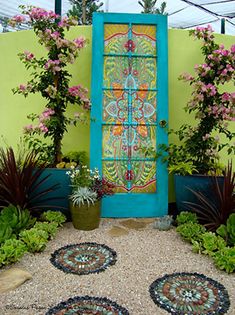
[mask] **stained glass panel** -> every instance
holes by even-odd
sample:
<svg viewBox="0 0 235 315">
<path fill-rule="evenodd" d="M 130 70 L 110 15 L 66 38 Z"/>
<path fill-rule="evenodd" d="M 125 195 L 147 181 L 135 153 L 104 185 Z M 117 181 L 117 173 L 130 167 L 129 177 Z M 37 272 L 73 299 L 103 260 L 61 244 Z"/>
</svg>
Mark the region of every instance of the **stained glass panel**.
<svg viewBox="0 0 235 315">
<path fill-rule="evenodd" d="M 133 161 L 132 164 L 133 179 L 132 182 L 132 190 L 130 190 L 134 193 L 152 193 L 156 192 L 156 163 L 152 161 Z"/>
<path fill-rule="evenodd" d="M 129 131 L 129 127 L 125 128 L 124 126 L 119 124 L 120 125 L 103 126 L 103 141 L 102 145 L 103 151 L 103 158 L 127 158 L 128 156 L 128 147 Z"/>
<path fill-rule="evenodd" d="M 142 90 L 143 91 L 137 91 L 132 94 L 132 120 L 133 122 L 137 122 L 141 124 L 146 123 L 155 123 L 156 121 L 156 108 L 157 96 L 156 92 L 150 92 Z"/>
<path fill-rule="evenodd" d="M 127 178 L 128 172 L 128 162 L 126 161 L 103 161 L 103 177 L 108 181 L 111 183 L 115 184 L 115 192 L 118 193 L 124 193 L 128 192 L 128 182 Z"/>
<path fill-rule="evenodd" d="M 148 25 L 132 25 L 132 38 L 133 42 L 135 45 L 135 49 L 134 53 L 141 54 L 149 54 L 156 55 L 156 26 Z"/>
<path fill-rule="evenodd" d="M 104 29 L 104 52 L 107 53 L 125 53 L 127 50 L 125 46 L 125 45 L 128 40 L 128 24 L 105 24 Z"/>
<path fill-rule="evenodd" d="M 116 193 L 132 192 L 135 193 L 152 193 L 156 191 L 156 163 L 151 161 L 133 161 L 131 168 L 132 169 L 128 168 L 128 161 L 103 161 L 103 175 L 106 180 L 110 182 L 115 184 L 116 188 Z"/>
<path fill-rule="evenodd" d="M 156 128 L 157 94 L 156 90 L 157 82 L 156 43 L 156 27 L 151 25 L 134 25 L 130 26 L 122 24 L 105 24 L 104 58 L 103 81 L 103 149 L 102 154 L 103 160 L 103 176 L 110 182 L 114 183 L 117 187 L 116 192 L 122 192 L 147 193 L 156 191 L 156 162 L 146 159 L 140 147 L 151 147 L 156 148 Z M 127 54 L 124 56 L 117 56 L 117 54 Z"/>
<path fill-rule="evenodd" d="M 131 58 L 125 57 L 112 57 L 104 57 L 104 74 L 103 85 L 106 87 L 110 87 L 118 89 L 128 88 L 139 89 L 152 89 L 156 88 L 156 58 L 145 58 L 135 57 Z"/>
<path fill-rule="evenodd" d="M 129 146 L 131 149 L 131 158 L 143 158 L 144 160 L 144 154 L 141 149 L 141 148 L 146 147 L 151 147 L 156 148 L 156 135 L 155 126 L 147 126 L 144 124 L 134 127 L 130 127 L 129 136 Z"/>
<path fill-rule="evenodd" d="M 109 90 L 104 92 L 103 97 L 103 121 L 107 123 L 108 122 L 113 122 L 117 124 L 123 123 L 128 121 L 128 100 L 130 99 L 128 91 L 118 90 Z"/>
</svg>

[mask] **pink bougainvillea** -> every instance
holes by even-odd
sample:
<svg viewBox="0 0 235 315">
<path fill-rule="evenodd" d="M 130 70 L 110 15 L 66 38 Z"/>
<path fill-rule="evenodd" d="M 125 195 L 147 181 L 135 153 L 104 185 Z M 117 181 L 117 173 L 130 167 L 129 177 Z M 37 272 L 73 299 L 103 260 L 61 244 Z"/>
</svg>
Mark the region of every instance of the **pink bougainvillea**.
<svg viewBox="0 0 235 315">
<path fill-rule="evenodd" d="M 32 68 L 32 79 L 26 84 L 21 84 L 12 92 L 22 94 L 26 97 L 31 93 L 40 93 L 47 101 L 46 107 L 41 114 L 30 114 L 28 116 L 34 123 L 24 127 L 25 139 L 31 147 L 41 149 L 40 153 L 44 160 L 54 165 L 60 162 L 62 157 L 61 146 L 62 139 L 65 133 L 69 124 L 77 125 L 77 123 L 86 121 L 84 113 L 77 113 L 71 118 L 66 116 L 66 110 L 69 104 L 75 104 L 85 111 L 89 110 L 91 105 L 88 96 L 88 90 L 80 85 L 69 87 L 70 75 L 66 67 L 74 62 L 79 55 L 80 50 L 86 46 L 87 42 L 86 38 L 81 36 L 72 40 L 65 38 L 65 29 L 69 30 L 71 26 L 77 25 L 77 21 L 71 17 L 63 17 L 62 19 L 52 11 L 48 11 L 42 8 L 21 6 L 23 15 L 14 16 L 10 24 L 14 26 L 18 23 L 27 23 L 31 25 L 38 38 L 40 44 L 46 48 L 47 52 L 47 57 L 44 56 L 37 59 L 33 53 L 26 50 L 18 55 L 28 70 Z M 41 139 L 41 135 L 49 140 L 44 143 Z"/>
<path fill-rule="evenodd" d="M 194 30 L 189 31 L 190 35 L 197 39 L 203 40 L 201 49 L 205 60 L 200 64 L 194 65 L 195 74 L 184 73 L 178 78 L 190 84 L 192 88 L 192 96 L 185 108 L 186 112 L 194 113 L 196 125 L 192 132 L 192 126 L 185 124 L 176 132 L 182 142 L 179 146 L 171 145 L 168 150 L 169 154 L 168 160 L 172 166 L 178 163 L 188 164 L 195 171 L 201 173 L 207 173 L 217 167 L 219 159 L 219 152 L 227 147 L 228 153 L 235 153 L 235 146 L 231 142 L 235 135 L 229 129 L 228 121 L 235 121 L 235 92 L 226 91 L 227 87 L 225 83 L 230 82 L 235 80 L 235 44 L 228 48 L 222 44 L 218 45 L 214 40 L 213 29 L 209 26 L 205 27 L 198 27 Z M 219 134 L 224 134 L 223 143 L 220 142 Z M 219 133 L 215 138 L 214 134 L 215 132 Z M 227 143 L 224 139 L 227 138 Z"/>
</svg>

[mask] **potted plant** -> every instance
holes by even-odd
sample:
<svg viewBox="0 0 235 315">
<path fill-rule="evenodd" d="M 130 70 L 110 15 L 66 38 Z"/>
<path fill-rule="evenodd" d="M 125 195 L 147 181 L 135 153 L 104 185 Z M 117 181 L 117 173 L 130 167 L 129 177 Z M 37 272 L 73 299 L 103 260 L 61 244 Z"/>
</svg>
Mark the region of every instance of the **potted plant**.
<svg viewBox="0 0 235 315">
<path fill-rule="evenodd" d="M 41 114 L 31 114 L 27 117 L 33 122 L 24 127 L 24 139 L 30 149 L 39 154 L 41 160 L 47 163 L 47 167 L 54 167 L 62 161 L 62 140 L 67 130 L 68 125 L 76 125 L 87 121 L 85 113 L 90 110 L 90 102 L 88 98 L 88 90 L 80 85 L 72 86 L 69 85 L 71 75 L 69 73 L 67 66 L 74 63 L 80 52 L 86 45 L 87 41 L 83 36 L 70 40 L 66 38 L 65 30 L 69 31 L 70 27 L 77 25 L 77 21 L 72 17 L 65 17 L 61 18 L 52 11 L 47 11 L 41 8 L 30 6 L 20 6 L 22 10 L 23 15 L 18 15 L 12 18 L 10 23 L 13 27 L 18 23 L 28 23 L 37 36 L 39 44 L 45 47 L 46 54 L 37 58 L 32 52 L 26 51 L 19 54 L 20 59 L 23 63 L 27 70 L 31 70 L 31 79 L 25 84 L 21 84 L 16 88 L 13 89 L 13 93 L 21 94 L 25 97 L 35 93 L 39 93 L 45 101 L 45 107 Z M 67 199 L 69 192 L 69 184 L 65 170 L 57 169 L 47 169 L 45 174 L 52 174 L 50 180 L 61 184 L 59 193 L 64 197 L 63 207 L 68 208 L 68 203 Z M 66 116 L 66 110 L 69 104 L 78 105 L 78 111 L 75 112 L 73 118 Z"/>
<path fill-rule="evenodd" d="M 44 164 L 39 164 L 38 155 L 34 152 L 25 152 L 22 150 L 16 154 L 13 149 L 10 147 L 5 150 L 0 147 L 0 210 L 10 204 L 16 207 L 20 207 L 22 209 L 28 209 L 32 215 L 39 216 L 40 212 L 46 208 L 53 208 L 53 205 L 56 199 L 60 199 L 59 195 L 56 192 L 58 188 L 58 185 L 50 185 L 50 175 L 45 175 L 43 170 Z"/>
<path fill-rule="evenodd" d="M 204 63 L 195 66 L 195 76 L 187 73 L 182 74 L 179 79 L 188 82 L 192 88 L 192 96 L 185 108 L 186 113 L 194 113 L 195 121 L 195 125 L 183 124 L 177 131 L 169 130 L 169 134 L 174 134 L 178 139 L 178 143 L 172 143 L 168 146 L 163 145 L 159 145 L 157 154 L 150 149 L 146 150 L 146 154 L 154 153 L 157 158 L 161 157 L 168 165 L 169 172 L 175 174 L 175 181 L 176 201 L 178 210 L 183 210 L 188 208 L 183 201 L 196 201 L 192 193 L 188 188 L 195 190 L 206 192 L 211 185 L 210 175 L 214 174 L 218 175 L 222 175 L 223 166 L 219 163 L 219 153 L 225 148 L 228 154 L 235 153 L 235 143 L 232 144 L 235 134 L 229 130 L 229 121 L 235 121 L 235 93 L 230 93 L 226 91 L 228 82 L 233 82 L 235 78 L 234 64 L 235 56 L 235 44 L 229 49 L 225 49 L 223 45 L 218 45 L 214 40 L 213 32 L 210 26 L 204 27 L 198 27 L 194 30 L 189 30 L 189 35 L 197 39 L 202 40 L 202 45 L 201 50 L 204 57 Z"/>
<path fill-rule="evenodd" d="M 85 165 L 78 167 L 71 167 L 71 170 L 66 173 L 70 178 L 71 181 L 72 193 L 70 197 L 70 208 L 72 220 L 73 224 L 76 229 L 85 230 L 92 230 L 98 227 L 99 225 L 101 213 L 101 199 L 106 196 L 114 194 L 114 185 L 107 182 L 105 179 L 101 178 L 98 169 L 91 170 Z"/>
</svg>

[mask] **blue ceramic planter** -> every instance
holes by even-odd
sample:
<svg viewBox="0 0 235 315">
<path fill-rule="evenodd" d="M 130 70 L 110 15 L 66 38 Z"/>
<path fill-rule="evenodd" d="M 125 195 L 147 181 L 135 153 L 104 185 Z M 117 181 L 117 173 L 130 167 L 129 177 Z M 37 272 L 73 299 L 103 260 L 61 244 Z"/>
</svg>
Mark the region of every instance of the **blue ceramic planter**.
<svg viewBox="0 0 235 315">
<path fill-rule="evenodd" d="M 44 209 L 51 210 L 58 210 L 64 213 L 68 219 L 70 219 L 69 200 L 69 195 L 71 194 L 70 179 L 68 175 L 65 173 L 69 170 L 68 169 L 46 168 L 45 168 L 43 172 L 43 176 L 45 176 L 50 175 L 45 183 L 40 188 L 46 189 L 47 188 L 54 185 L 58 185 L 58 189 L 52 192 L 49 192 L 47 196 L 45 197 L 51 198 L 52 196 L 53 200 L 49 200 L 48 202 L 43 202 L 43 205 L 50 205 L 54 207 L 49 206 Z"/>
<path fill-rule="evenodd" d="M 175 192 L 176 200 L 176 204 L 178 213 L 182 211 L 188 211 L 188 206 L 184 203 L 187 202 L 198 202 L 198 200 L 194 195 L 189 189 L 191 189 L 204 194 L 209 198 L 215 198 L 217 197 L 213 195 L 212 186 L 212 176 L 198 175 L 190 175 L 186 176 L 178 175 L 174 175 Z M 223 177 L 218 177 L 219 184 L 223 185 Z"/>
</svg>

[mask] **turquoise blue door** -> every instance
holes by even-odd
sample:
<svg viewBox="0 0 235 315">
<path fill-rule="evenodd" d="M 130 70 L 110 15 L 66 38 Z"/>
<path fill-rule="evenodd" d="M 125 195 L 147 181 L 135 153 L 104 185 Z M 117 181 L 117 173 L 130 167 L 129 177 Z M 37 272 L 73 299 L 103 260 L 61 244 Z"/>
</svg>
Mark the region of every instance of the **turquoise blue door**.
<svg viewBox="0 0 235 315">
<path fill-rule="evenodd" d="M 102 199 L 102 217 L 145 217 L 162 216 L 167 214 L 168 204 L 168 178 L 166 166 L 162 163 L 144 155 L 142 147 L 152 147 L 156 149 L 158 144 L 167 143 L 167 134 L 163 127 L 166 123 L 168 118 L 167 31 L 167 17 L 161 15 L 129 14 L 95 13 L 93 17 L 92 58 L 92 94 L 90 166 L 99 168 L 104 178 L 115 185 L 115 195 Z"/>
</svg>

